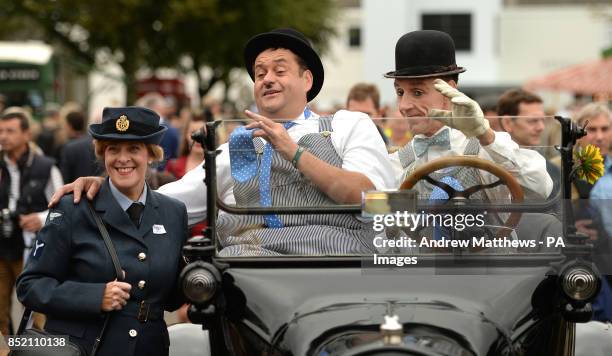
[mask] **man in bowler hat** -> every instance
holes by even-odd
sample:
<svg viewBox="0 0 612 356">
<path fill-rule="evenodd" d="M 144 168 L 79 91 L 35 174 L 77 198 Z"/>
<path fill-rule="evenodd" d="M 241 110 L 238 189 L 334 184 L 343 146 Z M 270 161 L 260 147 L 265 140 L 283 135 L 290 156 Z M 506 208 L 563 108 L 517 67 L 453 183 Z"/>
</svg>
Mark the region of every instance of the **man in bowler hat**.
<svg viewBox="0 0 612 356">
<path fill-rule="evenodd" d="M 400 112 L 409 122 L 410 128 L 415 136 L 407 145 L 390 156 L 400 182 L 419 166 L 439 157 L 468 155 L 490 160 L 506 168 L 520 183 L 527 198 L 546 198 L 552 190 L 552 180 L 546 172 L 545 159 L 537 152 L 520 148 L 507 133 L 492 131 L 478 104 L 457 89 L 458 76 L 467 69 L 456 65 L 454 42 L 448 34 L 439 31 L 424 30 L 406 33 L 398 40 L 395 50 L 395 70 L 386 73 L 385 77 L 393 79 Z M 487 172 L 476 169 L 453 169 L 437 178 L 459 191 L 477 184 L 489 184 L 498 179 Z M 423 198 L 445 199 L 449 197 L 446 193 L 421 181 L 415 187 Z M 500 186 L 486 190 L 478 198 L 490 200 L 508 200 L 508 192 L 505 187 Z"/>
<path fill-rule="evenodd" d="M 243 206 L 315 206 L 361 202 L 361 192 L 372 189 L 389 189 L 397 185 L 384 143 L 372 121 L 364 114 L 342 110 L 330 117 L 323 117 L 311 111 L 307 104 L 317 96 L 323 84 L 324 74 L 322 62 L 306 37 L 296 30 L 284 28 L 256 35 L 248 41 L 244 49 L 245 67 L 254 82 L 254 96 L 259 113 L 244 112 L 253 121 L 246 126 L 235 130 L 227 143 L 220 146 L 221 154 L 216 158 L 218 193 L 225 203 Z M 371 229 L 353 215 L 292 215 L 238 216 L 220 212 L 217 225 L 218 235 L 225 255 L 316 254 L 339 254 L 369 252 L 372 239 Z M 186 203 L 190 225 L 206 218 L 206 190 L 203 182 L 205 171 L 200 165 L 178 181 L 162 186 L 159 191 Z M 58 193 L 75 190 L 75 199 L 79 199 L 82 190 L 87 188 L 89 197 L 96 193 L 99 180 L 82 179 Z"/>
</svg>

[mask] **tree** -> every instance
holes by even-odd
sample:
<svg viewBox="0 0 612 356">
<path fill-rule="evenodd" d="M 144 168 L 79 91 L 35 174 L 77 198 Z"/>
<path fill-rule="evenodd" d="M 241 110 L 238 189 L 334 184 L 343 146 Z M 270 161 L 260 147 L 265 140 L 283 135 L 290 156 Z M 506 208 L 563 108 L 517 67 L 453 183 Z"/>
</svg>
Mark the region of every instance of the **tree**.
<svg viewBox="0 0 612 356">
<path fill-rule="evenodd" d="M 135 78 L 138 68 L 174 67 L 182 71 L 193 71 L 198 77 L 200 95 L 204 95 L 218 81 L 229 82 L 229 70 L 243 67 L 242 50 L 247 40 L 255 34 L 277 27 L 293 27 L 303 32 L 312 39 L 315 44 L 324 47 L 327 40 L 333 33 L 334 0 L 311 0 L 307 1 L 279 0 L 126 0 L 109 1 L 89 0 L 26 0 L 19 2 L 0 0 L 0 36 L 5 38 L 15 33 L 11 30 L 24 18 L 38 25 L 46 40 L 59 44 L 84 61 L 95 66 L 106 59 L 118 63 L 123 70 L 128 102 L 133 102 L 135 95 Z M 212 75 L 204 77 L 201 72 L 203 67 L 210 67 Z"/>
<path fill-rule="evenodd" d="M 319 46 L 324 46 L 333 32 L 333 1 L 328 0 L 306 1 L 284 0 L 253 0 L 249 1 L 235 0 L 217 1 L 173 0 L 170 7 L 176 15 L 171 26 L 176 31 L 175 42 L 177 50 L 189 56 L 193 61 L 193 67 L 199 80 L 200 97 L 204 95 L 217 81 L 228 81 L 229 70 L 243 67 L 243 46 L 253 35 L 279 27 L 293 27 L 303 32 Z M 212 69 L 212 75 L 204 79 L 198 69 L 205 65 Z"/>
</svg>

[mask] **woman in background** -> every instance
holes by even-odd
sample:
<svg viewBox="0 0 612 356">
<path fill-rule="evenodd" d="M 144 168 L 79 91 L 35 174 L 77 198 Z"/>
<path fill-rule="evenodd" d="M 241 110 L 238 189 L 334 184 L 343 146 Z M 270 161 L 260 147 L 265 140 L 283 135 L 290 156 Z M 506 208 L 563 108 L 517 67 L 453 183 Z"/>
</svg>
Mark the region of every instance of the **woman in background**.
<svg viewBox="0 0 612 356">
<path fill-rule="evenodd" d="M 204 158 L 204 150 L 200 143 L 194 142 L 191 138 L 192 133 L 193 133 L 204 128 L 205 122 L 204 117 L 196 114 L 188 123 L 185 128 L 179 150 L 180 154 L 178 158 L 169 160 L 166 165 L 166 173 L 172 174 L 177 179 L 182 178 L 185 173 L 194 168 L 203 164 Z M 190 230 L 190 235 L 193 236 L 202 235 L 202 231 L 207 225 L 205 221 L 192 226 Z"/>
<path fill-rule="evenodd" d="M 183 132 L 183 137 L 179 149 L 179 157 L 168 161 L 166 167 L 166 172 L 172 174 L 176 179 L 180 179 L 188 171 L 202 164 L 204 159 L 204 150 L 200 143 L 195 142 L 191 139 L 191 135 L 195 132 L 202 129 L 205 124 L 204 118 L 201 116 L 193 116 L 186 126 Z"/>
</svg>

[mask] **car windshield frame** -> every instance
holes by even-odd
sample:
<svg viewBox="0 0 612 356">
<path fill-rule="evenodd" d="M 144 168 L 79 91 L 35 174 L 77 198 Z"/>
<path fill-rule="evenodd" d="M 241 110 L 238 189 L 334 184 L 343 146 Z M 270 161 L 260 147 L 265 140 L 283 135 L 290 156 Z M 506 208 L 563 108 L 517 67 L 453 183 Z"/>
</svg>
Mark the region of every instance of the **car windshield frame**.
<svg viewBox="0 0 612 356">
<path fill-rule="evenodd" d="M 362 214 L 362 206 L 358 204 L 345 204 L 322 206 L 286 206 L 264 207 L 257 206 L 241 207 L 234 205 L 226 204 L 216 191 L 216 171 L 215 158 L 219 150 L 207 150 L 205 165 L 208 197 L 214 196 L 214 199 L 207 199 L 208 211 L 224 211 L 231 214 L 241 215 L 288 214 Z M 215 231 L 216 216 L 212 220 L 213 241 L 211 246 L 215 249 L 214 260 L 221 264 L 228 263 L 243 265 L 249 265 L 261 263 L 276 265 L 290 264 L 295 265 L 321 264 L 329 266 L 353 266 L 361 263 L 369 255 L 291 255 L 254 257 L 250 256 L 218 256 L 219 243 Z M 452 206 L 444 204 L 417 204 L 417 209 L 426 209 L 432 212 L 456 212 L 477 211 L 481 209 L 502 213 L 519 212 L 524 213 L 529 212 L 538 213 L 551 210 L 563 200 L 566 192 L 564 179 L 567 175 L 567 161 L 562 159 L 560 183 L 561 188 L 556 195 L 540 201 L 518 202 L 499 204 L 489 202 L 485 204 L 472 203 L 468 206 Z M 483 255 L 489 264 L 493 259 L 503 264 L 505 260 L 526 263 L 530 261 L 549 261 L 558 259 L 562 254 L 561 250 L 554 252 L 533 252 L 518 255 L 492 254 Z M 418 255 L 425 264 L 430 260 L 436 263 L 446 263 L 447 258 L 451 263 L 458 257 L 451 252 L 445 253 L 440 253 Z M 207 130 L 210 134 L 206 135 L 203 139 L 207 147 L 216 147 L 216 137 L 215 132 L 220 122 L 207 122 Z M 462 260 L 483 260 L 482 256 L 466 254 L 461 256 Z M 560 219 L 565 233 L 567 227 L 565 212 Z M 563 126 L 569 119 L 558 117 L 546 117 L 557 119 Z M 567 137 L 562 137 L 562 141 L 567 141 Z M 562 142 L 565 146 L 568 142 Z"/>
</svg>

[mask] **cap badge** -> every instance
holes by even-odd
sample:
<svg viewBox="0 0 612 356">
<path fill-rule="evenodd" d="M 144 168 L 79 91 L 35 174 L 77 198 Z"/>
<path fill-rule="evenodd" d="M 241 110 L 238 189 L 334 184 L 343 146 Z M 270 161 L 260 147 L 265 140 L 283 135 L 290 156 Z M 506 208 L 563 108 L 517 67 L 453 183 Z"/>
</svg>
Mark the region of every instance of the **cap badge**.
<svg viewBox="0 0 612 356">
<path fill-rule="evenodd" d="M 121 132 L 124 132 L 128 130 L 130 122 L 129 121 L 126 115 L 121 115 L 116 121 L 116 129 Z"/>
</svg>

